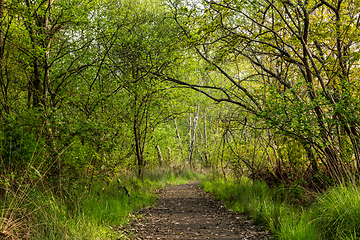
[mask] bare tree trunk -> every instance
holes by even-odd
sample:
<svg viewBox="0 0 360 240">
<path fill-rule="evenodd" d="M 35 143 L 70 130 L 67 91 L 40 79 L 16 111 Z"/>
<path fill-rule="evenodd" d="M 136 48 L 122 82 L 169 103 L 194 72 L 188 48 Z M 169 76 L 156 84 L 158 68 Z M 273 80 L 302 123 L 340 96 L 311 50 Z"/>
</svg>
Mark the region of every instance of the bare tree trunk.
<svg viewBox="0 0 360 240">
<path fill-rule="evenodd" d="M 159 146 L 158 144 L 156 147 L 158 154 L 159 166 L 161 167 L 163 163 L 163 159 L 160 147 Z"/>
<path fill-rule="evenodd" d="M 137 162 L 138 172 L 138 176 L 141 180 L 142 179 L 143 173 L 143 167 L 144 163 L 143 158 L 141 147 L 141 136 L 140 127 L 141 123 L 139 117 L 140 117 L 138 112 L 139 110 L 137 105 L 138 103 L 138 97 L 136 93 L 135 92 L 134 101 L 134 110 L 133 127 L 134 139 L 135 147 L 135 151 Z"/>
<path fill-rule="evenodd" d="M 175 118 L 174 120 L 176 131 L 177 138 L 179 139 L 179 147 L 181 152 L 182 160 L 183 162 L 184 158 L 185 160 L 184 155 L 182 143 L 182 140 L 179 132 L 177 122 Z"/>
<path fill-rule="evenodd" d="M 133 129 L 134 133 L 135 147 L 136 156 L 138 169 L 138 175 L 140 179 L 142 179 L 143 173 L 143 157 L 141 151 L 141 141 L 140 137 L 139 128 L 138 124 L 136 120 L 134 120 Z"/>
<path fill-rule="evenodd" d="M 4 35 L 3 30 L 4 14 L 4 0 L 0 0 L 0 21 L 1 19 L 0 24 L 0 57 L 4 56 L 3 55 L 3 46 L 4 42 L 3 44 Z"/>
<path fill-rule="evenodd" d="M 314 113 L 315 113 L 322 137 L 323 143 L 325 146 L 323 150 L 326 158 L 328 169 L 332 177 L 338 181 L 340 181 L 342 173 L 342 167 L 339 160 L 335 150 L 331 143 L 331 139 L 325 125 L 324 119 L 324 115 L 323 111 L 320 106 L 316 105 L 313 109 Z M 308 93 L 309 97 L 312 102 L 316 102 L 317 97 L 317 93 L 314 89 L 314 78 L 313 74 L 311 70 L 310 60 L 312 57 L 308 49 L 308 40 L 310 33 L 310 25 L 309 14 L 307 11 L 303 11 L 304 15 L 304 28 L 302 38 L 303 52 L 303 56 L 302 61 L 306 69 L 302 72 L 308 84 Z M 325 85 L 322 78 L 319 74 L 316 76 L 319 81 L 321 85 Z"/>
<path fill-rule="evenodd" d="M 209 158 L 208 149 L 207 132 L 207 120 L 206 113 L 206 109 L 205 107 L 204 116 L 204 150 L 205 148 L 204 153 L 205 151 L 204 155 L 205 165 L 208 165 Z"/>
<path fill-rule="evenodd" d="M 228 128 L 226 128 L 223 134 L 222 139 L 222 143 L 221 158 L 220 156 L 221 160 L 221 166 L 222 172 L 225 182 L 227 181 L 224 165 L 224 157 L 225 147 L 226 137 L 228 130 Z"/>
<path fill-rule="evenodd" d="M 4 77 L 3 78 L 4 58 L 4 48 L 5 42 L 3 28 L 4 28 L 3 23 L 5 22 L 4 19 L 4 0 L 0 0 L 0 88 L 2 96 L 2 100 L 0 97 L 0 107 L 1 105 L 0 112 L 0 118 L 2 115 L 2 110 L 3 110 L 7 113 L 9 113 L 8 102 L 7 104 L 8 92 L 8 83 L 6 83 Z"/>
<path fill-rule="evenodd" d="M 45 50 L 45 54 L 43 64 L 44 71 L 43 84 L 43 107 L 46 108 L 47 104 L 48 91 L 49 87 L 49 67 L 50 51 L 51 43 L 50 38 L 48 41 L 44 41 L 43 46 Z M 45 16 L 44 19 L 44 27 L 47 33 L 51 31 L 49 24 L 49 20 L 48 16 Z M 48 15 L 50 16 L 52 7 L 52 0 L 49 0 L 48 6 L 47 10 L 49 11 Z"/>
<path fill-rule="evenodd" d="M 167 164 L 171 163 L 172 159 L 170 158 L 172 158 L 171 149 L 172 148 L 168 147 L 167 146 L 168 154 Z"/>
<path fill-rule="evenodd" d="M 41 100 L 41 83 L 40 76 L 39 61 L 37 57 L 35 57 L 33 61 L 33 78 L 30 84 L 31 89 L 32 93 L 33 103 L 32 101 L 33 107 L 40 107 Z"/>
<path fill-rule="evenodd" d="M 313 152 L 311 146 L 310 146 L 306 143 L 303 144 L 303 145 L 307 153 L 307 156 L 310 163 L 311 169 L 313 172 L 317 173 L 318 171 L 318 165 Z"/>
<path fill-rule="evenodd" d="M 135 144 L 135 151 L 137 160 L 138 174 L 139 178 L 143 181 L 143 171 L 146 164 L 144 157 L 144 152 L 146 144 L 147 135 L 149 130 L 149 111 L 145 105 L 151 102 L 149 95 L 146 95 L 140 98 L 136 92 L 134 92 L 134 108 L 133 125 L 133 129 Z"/>
<path fill-rule="evenodd" d="M 356 171 L 359 172 L 360 172 L 360 151 L 359 144 L 360 144 L 358 131 L 357 130 L 354 126 L 350 127 L 346 124 L 346 126 L 344 123 L 344 129 L 350 139 L 353 149 L 355 159 L 356 167 Z M 340 142 L 339 145 L 341 145 Z"/>
<path fill-rule="evenodd" d="M 189 135 L 191 137 L 191 131 L 192 131 L 192 138 L 191 138 L 190 139 L 189 155 L 189 159 L 190 169 L 194 168 L 193 167 L 193 153 L 195 145 L 196 137 L 196 130 L 198 122 L 199 110 L 199 106 L 197 106 L 197 111 L 194 117 L 193 129 L 190 128 Z"/>
<path fill-rule="evenodd" d="M 189 153 L 188 158 L 189 161 L 190 159 L 191 146 L 192 142 L 192 115 L 190 112 L 189 117 L 189 121 L 188 136 L 189 142 L 188 149 Z M 191 164 L 190 162 L 190 166 L 191 168 Z"/>
</svg>

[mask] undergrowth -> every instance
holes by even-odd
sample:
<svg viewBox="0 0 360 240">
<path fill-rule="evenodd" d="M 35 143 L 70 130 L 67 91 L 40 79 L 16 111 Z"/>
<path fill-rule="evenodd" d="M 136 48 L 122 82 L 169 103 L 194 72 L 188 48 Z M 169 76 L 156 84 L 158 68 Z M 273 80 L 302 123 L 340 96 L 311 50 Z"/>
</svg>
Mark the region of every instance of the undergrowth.
<svg viewBox="0 0 360 240">
<path fill-rule="evenodd" d="M 217 178 L 208 178 L 202 182 L 204 190 L 213 194 L 217 199 L 221 199 L 225 201 L 227 207 L 235 211 L 247 214 L 251 216 L 256 224 L 260 224 L 266 226 L 274 235 L 277 239 L 284 240 L 341 240 L 360 239 L 360 197 L 357 186 L 350 184 L 337 186 L 330 189 L 324 193 L 317 196 L 311 205 L 305 207 L 300 204 L 289 204 L 296 200 L 308 197 L 304 190 L 297 185 L 287 187 L 283 186 L 279 186 L 275 188 L 269 188 L 264 182 L 254 182 L 245 178 L 238 180 L 225 180 Z"/>
<path fill-rule="evenodd" d="M 202 175 L 183 169 L 174 171 L 169 169 L 160 169 L 156 171 L 146 173 L 143 182 L 134 176 L 129 176 L 122 178 L 107 179 L 107 181 L 100 179 L 92 183 L 90 188 L 88 185 L 80 186 L 76 189 L 69 190 L 64 189 L 60 192 L 55 193 L 50 189 L 43 187 L 38 184 L 12 193 L 9 189 L 3 191 L 3 203 L 0 218 L 0 239 L 40 239 L 44 240 L 48 239 L 57 240 L 69 239 L 73 240 L 80 239 L 122 239 L 124 237 L 118 228 L 133 218 L 132 212 L 137 209 L 153 204 L 156 199 L 154 192 L 155 189 L 163 187 L 167 185 L 185 183 L 190 180 L 200 179 Z"/>
</svg>

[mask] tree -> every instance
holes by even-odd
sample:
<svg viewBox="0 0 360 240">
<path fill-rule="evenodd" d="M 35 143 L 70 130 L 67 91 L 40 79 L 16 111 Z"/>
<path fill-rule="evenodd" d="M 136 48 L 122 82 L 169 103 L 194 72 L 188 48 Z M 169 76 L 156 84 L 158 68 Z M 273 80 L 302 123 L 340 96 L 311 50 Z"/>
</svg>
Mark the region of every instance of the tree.
<svg viewBox="0 0 360 240">
<path fill-rule="evenodd" d="M 357 76 L 359 60 L 357 50 L 359 39 L 357 32 L 359 27 L 359 5 L 352 1 L 342 1 L 328 2 L 324 0 L 318 1 L 270 1 L 266 0 L 253 2 L 213 0 L 205 0 L 201 5 L 195 4 L 191 7 L 187 4 L 171 2 L 175 20 L 198 55 L 215 71 L 227 79 L 227 84 L 221 85 L 210 83 L 199 84 L 167 76 L 166 79 L 202 92 L 217 102 L 226 102 L 237 105 L 245 111 L 264 121 L 268 126 L 282 134 L 302 143 L 308 151 L 308 156 L 313 156 L 313 150 L 324 156 L 323 162 L 333 177 L 338 179 L 344 175 L 344 163 L 355 161 L 359 171 L 360 163 L 358 144 L 359 139 L 357 115 L 359 105 Z M 336 146 L 350 139 L 354 158 L 346 159 L 344 153 Z M 311 160 L 314 171 L 317 163 Z M 340 133 L 342 128 L 345 135 Z"/>
<path fill-rule="evenodd" d="M 155 3 L 144 2 L 124 1 L 123 3 L 127 10 L 126 15 L 130 20 L 127 25 L 123 25 L 121 29 L 116 28 L 116 41 L 109 47 L 104 44 L 104 48 L 109 50 L 105 64 L 114 80 L 119 83 L 119 89 L 123 89 L 123 93 L 127 96 L 127 102 L 122 118 L 123 120 L 128 122 L 131 128 L 134 150 L 134 154 L 136 157 L 138 177 L 142 178 L 143 174 L 143 169 L 146 165 L 145 154 L 146 146 L 152 134 L 157 126 L 170 118 L 173 113 L 170 112 L 171 101 L 167 84 L 158 80 L 157 74 L 167 71 L 177 62 L 177 46 L 173 43 L 177 33 L 176 31 L 170 31 L 174 25 L 164 17 L 165 10 L 162 6 Z M 122 14 L 114 12 L 114 18 L 111 20 L 115 26 L 120 26 L 121 22 Z M 110 6 L 107 11 L 115 11 Z"/>
<path fill-rule="evenodd" d="M 1 108 L 3 119 L 16 119 L 17 131 L 24 131 L 22 136 L 28 136 L 35 141 L 43 138 L 49 154 L 44 156 L 48 161 L 44 166 L 51 168 L 53 173 L 57 175 L 59 164 L 54 163 L 66 146 L 58 139 L 59 125 L 58 116 L 64 99 L 68 97 L 67 92 L 72 76 L 80 73 L 89 65 L 81 64 L 80 58 L 85 62 L 83 57 L 87 52 L 90 40 L 85 40 L 78 31 L 75 37 L 84 41 L 74 41 L 74 33 L 85 19 L 84 15 L 86 11 L 79 1 L 24 1 L 1 1 L 0 5 L 2 21 L 1 30 L 1 66 L 0 70 Z M 21 166 L 31 163 L 32 159 L 21 159 Z M 32 135 L 38 132 L 41 137 Z M 27 148 L 26 144 L 21 148 Z"/>
</svg>

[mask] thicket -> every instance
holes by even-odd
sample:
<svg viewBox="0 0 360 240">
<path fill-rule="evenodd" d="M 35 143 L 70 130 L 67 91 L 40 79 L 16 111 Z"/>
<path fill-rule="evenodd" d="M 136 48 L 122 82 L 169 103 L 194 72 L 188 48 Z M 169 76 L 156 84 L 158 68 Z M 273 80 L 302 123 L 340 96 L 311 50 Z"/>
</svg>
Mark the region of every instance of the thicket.
<svg viewBox="0 0 360 240">
<path fill-rule="evenodd" d="M 229 172 L 241 180 L 244 176 L 253 179 L 260 179 L 272 187 L 283 185 L 292 190 L 290 195 L 306 192 L 321 193 L 344 182 L 356 182 L 360 164 L 359 135 L 359 35 L 359 17 L 360 7 L 358 1 L 242 1 L 234 0 L 176 1 L 58 0 L 52 1 L 0 0 L 0 196 L 4 205 L 1 218 L 2 234 L 13 234 L 16 226 L 6 231 L 6 223 L 26 217 L 29 212 L 20 209 L 12 214 L 6 213 L 12 198 L 16 202 L 44 197 L 43 202 L 53 202 L 59 217 L 85 211 L 79 204 L 100 189 L 119 187 L 131 188 L 138 185 L 128 180 L 131 175 L 146 185 L 146 175 L 159 168 L 172 169 L 187 166 L 192 170 L 206 168 L 228 180 Z M 278 195 L 265 190 L 266 194 L 281 199 L 285 192 Z M 328 232 L 339 237 L 357 228 L 338 233 Z M 126 196 L 119 192 L 118 198 L 124 200 Z M 30 209 L 43 209 L 30 204 Z M 118 185 L 116 178 L 126 182 Z M 355 196 L 356 191 L 350 192 L 349 196 Z M 334 220 L 334 225 L 344 220 Z M 272 225 L 280 227 L 276 221 Z"/>
<path fill-rule="evenodd" d="M 66 0 L 46 1 L 22 1 L 0 0 L 0 206 L 0 238 L 11 239 L 110 239 L 120 235 L 115 227 L 123 223 L 134 209 L 154 202 L 153 188 L 164 186 L 165 182 L 172 183 L 195 178 L 190 170 L 186 170 L 189 154 L 187 146 L 196 139 L 187 135 L 188 115 L 199 110 L 186 92 L 158 79 L 154 74 L 171 70 L 180 61 L 178 35 L 175 25 L 165 17 L 166 7 L 159 1 L 70 1 Z M 191 158 L 198 156 L 198 152 L 191 152 Z M 191 127 L 195 120 L 191 118 Z"/>
</svg>

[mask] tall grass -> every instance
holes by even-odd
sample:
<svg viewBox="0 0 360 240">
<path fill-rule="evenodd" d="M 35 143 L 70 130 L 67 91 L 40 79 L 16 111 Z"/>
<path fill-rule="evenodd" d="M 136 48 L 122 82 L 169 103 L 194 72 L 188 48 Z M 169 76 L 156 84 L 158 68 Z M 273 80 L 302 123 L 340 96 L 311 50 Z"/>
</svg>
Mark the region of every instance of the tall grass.
<svg viewBox="0 0 360 240">
<path fill-rule="evenodd" d="M 253 182 L 247 179 L 225 181 L 221 179 L 213 179 L 209 178 L 202 182 L 203 188 L 207 191 L 212 193 L 219 199 L 225 200 L 227 207 L 235 211 L 245 213 L 252 216 L 255 223 L 265 225 L 279 240 L 293 240 L 351 240 L 360 239 L 360 194 L 358 186 L 353 183 L 339 185 L 329 189 L 324 193 L 316 195 L 315 199 L 311 205 L 304 207 L 300 203 L 304 201 L 300 201 L 295 205 L 288 204 L 298 199 L 306 198 L 305 191 L 297 185 L 288 187 L 280 186 L 276 188 L 269 188 L 265 183 L 259 182 Z"/>
<path fill-rule="evenodd" d="M 94 184 L 92 190 L 79 195 L 69 193 L 66 197 L 60 199 L 51 192 L 41 195 L 37 200 L 35 204 L 39 206 L 39 210 L 33 215 L 37 220 L 35 226 L 32 226 L 33 239 L 113 239 L 118 239 L 122 234 L 113 230 L 116 226 L 121 225 L 129 219 L 128 217 L 131 212 L 140 206 L 151 204 L 155 199 L 153 194 L 140 190 L 134 191 L 129 198 L 116 182 L 108 183 L 99 181 Z M 71 197 L 72 199 L 66 199 Z"/>
<path fill-rule="evenodd" d="M 0 213 L 0 239 L 26 239 L 30 234 L 30 229 L 28 223 L 29 214 L 25 210 L 24 206 L 26 203 L 26 195 L 18 192 L 14 192 L 7 188 L 3 188 L 5 189 L 1 189 L 1 193 L 2 197 Z"/>
<path fill-rule="evenodd" d="M 189 180 L 198 179 L 201 175 L 185 170 L 178 170 L 174 171 L 167 169 L 161 169 L 154 172 L 148 172 L 144 177 L 144 182 L 133 176 L 129 176 L 119 179 L 113 179 L 110 181 L 99 180 L 93 183 L 90 189 L 84 185 L 81 192 L 79 189 L 73 191 L 64 189 L 62 196 L 53 193 L 53 191 L 45 188 L 41 188 L 39 184 L 19 190 L 15 192 L 7 191 L 2 197 L 4 200 L 0 214 L 0 239 L 9 239 L 13 240 L 22 239 L 45 239 L 59 240 L 67 239 L 71 240 L 82 239 L 121 239 L 126 238 L 118 228 L 133 218 L 132 212 L 137 209 L 154 203 L 156 199 L 154 192 L 156 188 L 171 184 L 184 183 Z"/>
<path fill-rule="evenodd" d="M 305 197 L 304 192 L 300 187 L 296 185 L 289 187 L 282 186 L 275 188 L 269 188 L 264 182 L 254 182 L 248 179 L 244 178 L 240 180 L 231 180 L 213 179 L 209 178 L 202 182 L 203 189 L 213 194 L 217 199 L 221 199 L 225 201 L 227 207 L 237 212 L 248 214 L 254 219 L 254 223 L 266 226 L 278 240 L 308 240 L 331 239 L 354 239 L 350 233 L 352 231 L 343 231 L 335 230 L 335 232 L 339 231 L 339 235 L 333 236 L 334 230 L 344 228 L 340 224 L 332 225 L 330 219 L 322 211 L 329 211 L 324 208 L 324 202 L 320 196 L 314 205 L 307 207 L 301 207 L 301 205 L 293 206 L 288 203 Z M 352 218 L 354 225 L 360 219 L 360 215 L 356 220 Z M 336 206 L 336 201 L 333 201 L 331 205 Z M 329 228 L 324 230 L 324 225 Z M 324 231 L 329 231 L 325 234 L 324 235 Z M 338 192 L 338 189 L 333 190 Z"/>
<path fill-rule="evenodd" d="M 153 183 L 152 186 L 156 182 L 155 186 L 156 188 L 163 187 L 167 185 L 176 184 L 180 184 L 185 183 L 192 180 L 199 180 L 204 178 L 205 176 L 202 174 L 192 171 L 191 171 L 187 168 L 177 168 L 173 169 L 167 168 L 160 168 L 159 170 L 146 172 L 144 180 L 144 182 L 148 182 Z"/>
<path fill-rule="evenodd" d="M 315 210 L 315 221 L 318 228 L 323 230 L 323 239 L 360 239 L 360 195 L 358 186 L 351 184 L 342 184 L 334 188 L 331 189 L 324 194 L 319 196 L 318 200 L 313 207 Z"/>
</svg>

